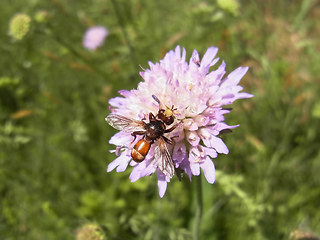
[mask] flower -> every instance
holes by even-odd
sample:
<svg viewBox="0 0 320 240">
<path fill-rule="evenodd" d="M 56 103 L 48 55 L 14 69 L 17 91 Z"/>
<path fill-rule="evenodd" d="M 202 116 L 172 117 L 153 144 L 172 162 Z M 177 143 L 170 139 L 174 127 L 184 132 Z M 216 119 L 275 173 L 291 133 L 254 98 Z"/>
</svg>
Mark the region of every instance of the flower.
<svg viewBox="0 0 320 240">
<path fill-rule="evenodd" d="M 95 26 L 90 28 L 86 31 L 86 32 L 83 39 L 83 43 L 84 47 L 90 50 L 95 50 L 100 46 L 103 44 L 105 38 L 108 34 L 108 32 L 106 28 L 102 26 Z"/>
<path fill-rule="evenodd" d="M 24 36 L 28 33 L 30 29 L 30 25 L 31 19 L 28 15 L 24 14 L 16 14 L 11 20 L 9 24 L 9 33 L 14 39 L 19 40 L 23 39 Z"/>
<path fill-rule="evenodd" d="M 76 240 L 104 240 L 106 239 L 100 226 L 94 223 L 87 223 L 79 228 L 76 233 Z"/>
<path fill-rule="evenodd" d="M 186 62 L 186 50 L 177 46 L 174 51 L 169 51 L 159 63 L 149 62 L 150 69 L 144 69 L 140 74 L 144 81 L 140 82 L 137 88 L 130 91 L 124 90 L 119 91 L 120 97 L 111 98 L 109 102 L 112 114 L 120 115 L 126 118 L 136 120 L 147 119 L 150 112 L 156 115 L 159 109 L 159 103 L 153 100 L 152 95 L 156 96 L 161 102 L 160 108 L 173 111 L 175 122 L 171 125 L 178 124 L 172 132 L 163 134 L 168 138 L 174 137 L 174 144 L 167 144 L 175 168 L 181 168 L 189 177 L 191 182 L 191 175 L 199 175 L 202 168 L 205 177 L 210 184 L 215 182 L 215 169 L 212 158 L 216 158 L 219 154 L 228 154 L 228 148 L 218 134 L 223 130 L 227 130 L 240 126 L 238 125 L 230 126 L 225 123 L 224 114 L 229 113 L 230 109 L 224 109 L 223 105 L 228 105 L 239 99 L 252 97 L 253 95 L 241 92 L 242 88 L 238 84 L 247 71 L 249 67 L 239 67 L 224 78 L 226 65 L 224 60 L 216 70 L 210 71 L 210 68 L 218 62 L 219 58 L 215 58 L 218 48 L 210 46 L 200 61 L 198 51 L 194 50 L 189 62 Z M 161 171 L 159 167 L 159 161 L 156 157 L 155 150 L 159 143 L 153 143 L 144 161 L 137 163 L 132 161 L 130 153 L 138 138 L 132 144 L 133 138 L 129 132 L 119 131 L 108 142 L 116 146 L 117 158 L 108 165 L 108 173 L 114 169 L 118 172 L 124 171 L 129 164 L 133 169 L 129 177 L 132 182 L 136 181 L 142 177 L 157 173 L 160 198 L 164 195 L 171 176 Z M 110 119 L 105 118 L 110 124 Z"/>
</svg>

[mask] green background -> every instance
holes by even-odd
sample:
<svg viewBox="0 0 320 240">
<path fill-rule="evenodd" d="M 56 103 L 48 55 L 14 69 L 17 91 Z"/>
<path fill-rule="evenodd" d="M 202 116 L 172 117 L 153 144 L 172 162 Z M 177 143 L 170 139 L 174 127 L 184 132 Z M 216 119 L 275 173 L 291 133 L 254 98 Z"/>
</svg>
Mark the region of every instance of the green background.
<svg viewBox="0 0 320 240">
<path fill-rule="evenodd" d="M 156 176 L 146 177 L 134 183 L 128 179 L 132 167 L 121 173 L 106 173 L 107 165 L 116 157 L 108 152 L 115 147 L 108 144 L 108 139 L 116 132 L 103 120 L 108 113 L 108 100 L 118 95 L 117 90 L 135 88 L 142 79 L 139 75 L 140 67 L 148 68 L 147 61 L 158 62 L 167 51 L 179 44 L 187 49 L 187 58 L 195 48 L 202 55 L 210 45 L 219 47 L 218 56 L 226 61 L 228 73 L 239 66 L 250 66 L 249 71 L 240 82 L 245 91 L 256 95 L 251 99 L 240 100 L 232 105 L 233 111 L 225 118 L 228 124 L 240 124 L 241 126 L 223 137 L 230 151 L 229 155 L 222 155 L 214 160 L 217 171 L 216 182 L 212 185 L 203 180 L 203 193 L 204 207 L 200 232 L 201 239 L 287 239 L 297 237 L 294 231 L 320 236 L 320 136 L 319 68 L 320 56 L 320 4 L 318 0 L 199 1 L 193 0 L 160 1 L 152 0 L 25 0 L 0 0 L 0 239 L 76 239 L 82 226 L 91 223 L 96 224 L 106 239 L 118 240 L 123 239 L 192 239 L 195 204 L 194 182 L 190 183 L 186 177 L 180 183 L 176 177 L 170 183 L 164 198 L 159 199 Z M 103 46 L 92 53 L 82 46 L 83 33 L 92 25 L 104 25 L 110 32 Z M 32 20 L 29 32 L 19 41 L 8 34 L 10 21 L 18 13 L 28 14 Z"/>
</svg>

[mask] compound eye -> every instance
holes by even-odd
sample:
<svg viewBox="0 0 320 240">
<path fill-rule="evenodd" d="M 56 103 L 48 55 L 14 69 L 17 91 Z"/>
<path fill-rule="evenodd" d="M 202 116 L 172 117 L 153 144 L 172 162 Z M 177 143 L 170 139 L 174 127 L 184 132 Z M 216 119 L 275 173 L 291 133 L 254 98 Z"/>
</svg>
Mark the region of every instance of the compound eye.
<svg viewBox="0 0 320 240">
<path fill-rule="evenodd" d="M 160 111 L 159 109 L 158 116 L 160 119 L 164 119 L 165 118 L 164 111 L 162 108 Z"/>
</svg>

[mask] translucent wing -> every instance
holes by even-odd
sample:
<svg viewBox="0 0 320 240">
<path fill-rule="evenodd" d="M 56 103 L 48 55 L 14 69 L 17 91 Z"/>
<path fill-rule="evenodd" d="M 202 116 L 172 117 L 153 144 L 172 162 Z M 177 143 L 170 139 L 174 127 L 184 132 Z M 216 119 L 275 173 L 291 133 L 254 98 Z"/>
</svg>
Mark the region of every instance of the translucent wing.
<svg viewBox="0 0 320 240">
<path fill-rule="evenodd" d="M 161 172 L 163 172 L 165 175 L 170 177 L 171 178 L 173 177 L 174 173 L 174 164 L 170 154 L 167 148 L 165 141 L 161 138 L 160 139 L 159 137 L 158 144 L 155 149 L 155 158 L 157 162 L 157 165 Z"/>
<path fill-rule="evenodd" d="M 135 131 L 141 131 L 145 130 L 143 122 L 132 119 L 116 114 L 110 113 L 105 119 L 112 127 L 118 130 L 123 131 L 130 133 L 134 132 Z"/>
</svg>

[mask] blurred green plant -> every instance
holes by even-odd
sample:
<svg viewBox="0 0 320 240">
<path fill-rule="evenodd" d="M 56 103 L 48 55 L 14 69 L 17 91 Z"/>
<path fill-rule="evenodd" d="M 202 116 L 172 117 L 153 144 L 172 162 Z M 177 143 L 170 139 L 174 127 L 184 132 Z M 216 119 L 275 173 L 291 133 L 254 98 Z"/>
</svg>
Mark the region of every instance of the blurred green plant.
<svg viewBox="0 0 320 240">
<path fill-rule="evenodd" d="M 237 16 L 239 12 L 240 5 L 238 1 L 236 0 L 217 0 L 217 3 L 219 7 L 228 12 L 234 15 L 235 16 Z"/>
</svg>

